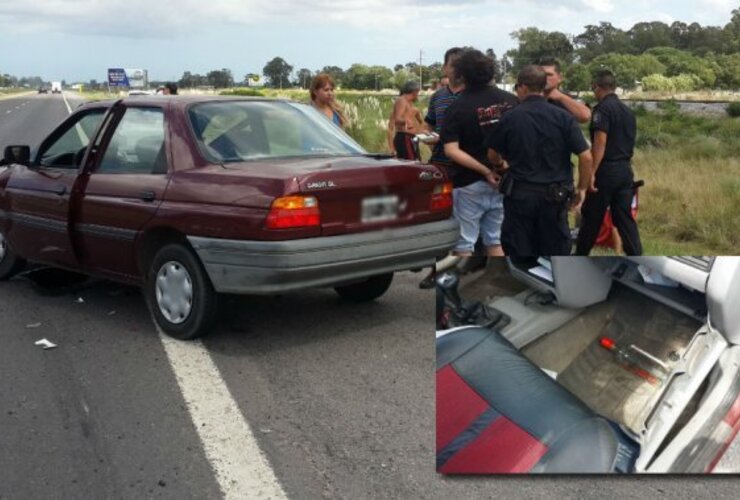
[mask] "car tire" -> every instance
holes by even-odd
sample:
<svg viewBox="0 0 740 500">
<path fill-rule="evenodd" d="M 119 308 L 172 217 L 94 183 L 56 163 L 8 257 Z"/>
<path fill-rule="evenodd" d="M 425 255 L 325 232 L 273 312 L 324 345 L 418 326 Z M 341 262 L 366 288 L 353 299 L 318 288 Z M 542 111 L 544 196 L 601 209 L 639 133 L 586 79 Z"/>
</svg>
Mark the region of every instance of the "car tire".
<svg viewBox="0 0 740 500">
<path fill-rule="evenodd" d="M 9 279 L 10 278 L 22 270 L 25 266 L 25 261 L 18 256 L 11 248 L 3 232 L 0 231 L 0 281 Z"/>
<path fill-rule="evenodd" d="M 157 252 L 149 265 L 145 285 L 145 297 L 152 316 L 157 326 L 167 335 L 180 340 L 194 339 L 208 333 L 215 322 L 218 308 L 218 297 L 205 270 L 195 254 L 185 245 L 178 243 L 165 245 Z"/>
<path fill-rule="evenodd" d="M 344 299 L 354 302 L 365 302 L 375 300 L 384 294 L 389 288 L 392 282 L 394 274 L 392 272 L 370 277 L 363 281 L 343 286 L 335 287 L 336 292 Z"/>
</svg>

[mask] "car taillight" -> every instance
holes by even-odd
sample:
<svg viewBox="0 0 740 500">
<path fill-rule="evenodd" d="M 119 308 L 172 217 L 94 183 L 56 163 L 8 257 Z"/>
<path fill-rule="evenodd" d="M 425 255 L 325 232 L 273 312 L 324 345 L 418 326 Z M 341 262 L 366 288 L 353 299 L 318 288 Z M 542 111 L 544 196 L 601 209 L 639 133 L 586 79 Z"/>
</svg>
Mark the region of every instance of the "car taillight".
<svg viewBox="0 0 740 500">
<path fill-rule="evenodd" d="M 453 200 L 452 193 L 453 187 L 452 183 L 445 183 L 435 187 L 431 197 L 430 208 L 433 211 L 443 210 L 451 208 L 453 204 Z"/>
<path fill-rule="evenodd" d="M 269 229 L 280 229 L 304 227 L 316 226 L 320 226 L 320 215 L 318 201 L 314 196 L 287 196 L 275 199 L 272 204 L 266 220 L 266 227 Z"/>
</svg>

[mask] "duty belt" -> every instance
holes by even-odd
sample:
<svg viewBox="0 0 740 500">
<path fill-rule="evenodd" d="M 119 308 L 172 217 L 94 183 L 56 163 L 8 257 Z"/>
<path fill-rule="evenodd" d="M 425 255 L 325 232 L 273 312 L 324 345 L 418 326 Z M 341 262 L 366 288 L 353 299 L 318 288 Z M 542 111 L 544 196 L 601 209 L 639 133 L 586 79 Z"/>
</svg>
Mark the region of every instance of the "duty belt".
<svg viewBox="0 0 740 500">
<path fill-rule="evenodd" d="M 532 192 L 544 195 L 546 200 L 561 203 L 573 198 L 574 193 L 572 185 L 566 181 L 557 182 L 549 184 L 540 184 L 532 183 L 516 180 L 512 178 L 506 179 L 502 182 L 501 191 L 504 195 L 508 196 L 517 191 L 523 191 Z"/>
</svg>

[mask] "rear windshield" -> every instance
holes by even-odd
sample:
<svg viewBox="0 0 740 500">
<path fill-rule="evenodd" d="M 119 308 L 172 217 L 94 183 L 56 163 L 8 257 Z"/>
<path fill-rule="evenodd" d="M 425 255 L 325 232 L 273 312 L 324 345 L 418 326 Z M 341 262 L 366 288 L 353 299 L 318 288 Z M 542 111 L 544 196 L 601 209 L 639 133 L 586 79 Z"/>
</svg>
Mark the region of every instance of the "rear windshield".
<svg viewBox="0 0 740 500">
<path fill-rule="evenodd" d="M 213 162 L 224 163 L 258 159 L 313 156 L 346 156 L 366 153 L 363 148 L 339 128 L 309 105 L 276 101 L 228 101 L 198 104 L 189 107 L 189 118 L 199 146 L 206 158 Z"/>
</svg>

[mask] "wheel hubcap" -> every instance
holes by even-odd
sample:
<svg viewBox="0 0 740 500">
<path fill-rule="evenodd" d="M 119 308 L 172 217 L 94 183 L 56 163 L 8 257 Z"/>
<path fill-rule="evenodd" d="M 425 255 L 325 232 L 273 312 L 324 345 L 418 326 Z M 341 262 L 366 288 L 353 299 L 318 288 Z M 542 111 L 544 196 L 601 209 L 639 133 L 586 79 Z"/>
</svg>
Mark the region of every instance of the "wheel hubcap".
<svg viewBox="0 0 740 500">
<path fill-rule="evenodd" d="M 170 322 L 174 324 L 180 324 L 187 320 L 192 309 L 193 299 L 193 289 L 192 280 L 187 270 L 181 263 L 174 261 L 169 261 L 161 266 L 157 274 L 155 288 L 156 286 L 156 298 L 160 312 Z"/>
<path fill-rule="evenodd" d="M 0 261 L 1 263 L 4 259 L 6 254 L 6 242 L 3 234 L 0 231 Z"/>
</svg>

